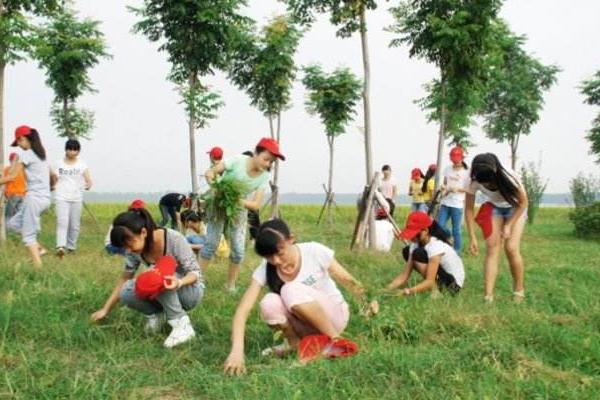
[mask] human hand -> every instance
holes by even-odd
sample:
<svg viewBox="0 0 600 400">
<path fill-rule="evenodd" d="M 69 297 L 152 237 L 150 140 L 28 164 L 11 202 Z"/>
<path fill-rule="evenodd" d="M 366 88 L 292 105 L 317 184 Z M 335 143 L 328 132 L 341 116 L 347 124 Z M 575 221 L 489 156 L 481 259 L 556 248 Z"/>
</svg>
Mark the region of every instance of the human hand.
<svg viewBox="0 0 600 400">
<path fill-rule="evenodd" d="M 404 288 L 402 292 L 402 295 L 406 297 L 411 296 L 413 293 L 410 288 Z"/>
<path fill-rule="evenodd" d="M 174 275 L 164 276 L 163 286 L 164 284 L 165 289 L 170 290 L 176 290 L 180 288 L 181 286 L 181 280 L 175 276 Z"/>
<path fill-rule="evenodd" d="M 238 376 L 245 373 L 246 371 L 244 356 L 242 353 L 232 351 L 227 358 L 224 364 L 224 373 L 231 376 Z"/>
<path fill-rule="evenodd" d="M 365 318 L 369 318 L 373 316 L 378 314 L 380 310 L 380 308 L 379 304 L 377 300 L 372 300 L 372 301 L 364 303 L 361 308 L 360 315 L 364 317 Z"/>
<path fill-rule="evenodd" d="M 102 320 L 108 315 L 108 311 L 103 308 L 101 308 L 101 309 L 93 313 L 90 318 L 92 322 L 96 323 L 101 321 Z"/>
<path fill-rule="evenodd" d="M 469 248 L 471 254 L 477 256 L 479 251 L 478 250 L 478 244 L 476 239 L 471 239 L 470 245 Z"/>
</svg>

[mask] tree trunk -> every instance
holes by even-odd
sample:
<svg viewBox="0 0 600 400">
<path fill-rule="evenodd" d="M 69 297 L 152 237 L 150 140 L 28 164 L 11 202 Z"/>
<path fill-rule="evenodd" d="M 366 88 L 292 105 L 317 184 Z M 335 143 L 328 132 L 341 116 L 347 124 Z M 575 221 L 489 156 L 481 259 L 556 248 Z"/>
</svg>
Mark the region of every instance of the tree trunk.
<svg viewBox="0 0 600 400">
<path fill-rule="evenodd" d="M 279 204 L 278 200 L 279 190 L 278 185 L 279 167 L 279 163 L 280 159 L 276 158 L 274 163 L 273 180 L 271 187 L 272 187 L 271 204 L 271 218 L 279 218 L 280 215 L 279 210 Z M 279 144 L 280 140 L 281 120 L 281 113 L 279 112 L 276 118 L 277 121 L 276 136 L 275 138 Z M 271 128 L 272 130 L 272 120 L 270 117 Z M 272 135 L 273 138 L 273 132 Z"/>
<path fill-rule="evenodd" d="M 518 138 L 518 137 L 511 139 L 510 141 L 511 161 L 511 167 L 513 171 L 516 171 L 517 158 Z"/>
<path fill-rule="evenodd" d="M 441 87 L 441 99 L 440 122 L 438 142 L 437 157 L 436 165 L 437 165 L 435 176 L 434 190 L 438 189 L 440 185 L 442 168 L 442 162 L 445 139 L 447 114 L 447 110 L 445 102 L 446 87 L 445 74 L 442 68 L 440 81 Z"/>
<path fill-rule="evenodd" d="M 366 165 L 366 184 L 368 185 L 373 175 L 372 162 L 371 139 L 370 97 L 370 64 L 367 37 L 366 13 L 365 6 L 362 6 L 360 16 L 360 28 L 362 51 L 364 75 L 363 80 L 363 96 L 364 118 L 365 157 Z M 368 222 L 369 230 L 369 241 L 371 249 L 375 247 L 376 237 L 374 216 L 373 213 L 369 213 L 369 218 Z"/>
<path fill-rule="evenodd" d="M 189 123 L 188 127 L 189 133 L 190 157 L 191 180 L 192 182 L 192 192 L 196 194 L 198 190 L 197 173 L 196 161 L 195 138 L 195 127 L 196 123 L 194 115 L 189 115 Z M 190 89 L 195 87 L 198 83 L 198 78 L 196 72 L 191 72 L 189 78 L 189 85 Z"/>
<path fill-rule="evenodd" d="M 333 200 L 333 190 L 332 186 L 333 178 L 333 173 L 334 151 L 334 136 L 328 135 L 327 139 L 329 147 L 329 164 L 328 183 L 327 187 L 326 200 L 327 216 L 330 226 L 333 225 L 333 216 L 332 212 Z"/>
<path fill-rule="evenodd" d="M 64 97 L 62 106 L 63 112 L 63 122 L 65 130 L 65 133 L 68 139 L 72 138 L 70 125 L 69 116 L 68 100 Z"/>
<path fill-rule="evenodd" d="M 0 172 L 4 171 L 4 156 L 5 152 L 4 145 L 4 82 L 5 70 L 6 64 L 0 62 Z M 3 199 L 0 202 L 0 242 L 4 243 L 6 240 L 6 222 L 4 218 L 4 196 L 0 196 Z M 4 190 L 3 186 L 0 190 Z M 1 6 L 1 0 L 0 1 Z"/>
</svg>

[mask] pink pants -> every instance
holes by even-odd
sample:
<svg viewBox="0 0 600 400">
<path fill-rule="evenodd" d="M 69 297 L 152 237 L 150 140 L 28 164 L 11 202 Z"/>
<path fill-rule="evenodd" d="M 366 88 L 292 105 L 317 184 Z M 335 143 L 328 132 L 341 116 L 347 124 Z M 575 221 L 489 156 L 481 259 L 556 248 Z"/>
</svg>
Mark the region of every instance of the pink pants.
<svg viewBox="0 0 600 400">
<path fill-rule="evenodd" d="M 293 315 L 292 308 L 296 305 L 313 302 L 317 302 L 322 308 L 336 330 L 339 334 L 344 330 L 347 325 L 349 318 L 349 311 L 347 303 L 344 302 L 340 304 L 333 301 L 326 295 L 312 288 L 301 283 L 287 283 L 282 287 L 280 295 L 273 293 L 269 293 L 260 301 L 260 311 L 262 319 L 269 325 L 282 325 L 289 321 L 298 336 L 303 337 L 312 334 L 316 334 L 320 333 L 317 329 Z"/>
</svg>

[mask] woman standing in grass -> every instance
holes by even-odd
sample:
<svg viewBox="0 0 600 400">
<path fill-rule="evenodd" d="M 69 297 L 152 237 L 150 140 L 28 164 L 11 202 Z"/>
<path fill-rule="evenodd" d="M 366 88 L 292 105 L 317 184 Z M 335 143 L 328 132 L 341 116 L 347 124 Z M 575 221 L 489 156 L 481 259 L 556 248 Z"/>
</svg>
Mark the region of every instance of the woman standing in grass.
<svg viewBox="0 0 600 400">
<path fill-rule="evenodd" d="M 460 253 L 462 246 L 462 240 L 461 229 L 466 188 L 470 181 L 468 168 L 464 161 L 463 149 L 457 145 L 450 152 L 450 159 L 452 164 L 444 169 L 443 176 L 443 195 L 441 200 L 441 204 L 437 218 L 437 222 L 445 229 L 448 221 L 450 219 L 452 226 L 453 248 Z"/>
<path fill-rule="evenodd" d="M 255 243 L 255 251 L 265 259 L 253 273 L 251 284 L 240 301 L 233 319 L 232 328 L 232 348 L 223 368 L 226 374 L 236 375 L 244 372 L 244 341 L 246 321 L 262 290 L 266 285 L 270 292 L 264 296 L 260 303 L 260 311 L 262 318 L 271 328 L 282 332 L 287 340 L 286 344 L 267 349 L 263 353 L 281 355 L 295 349 L 302 337 L 312 334 L 319 333 L 326 335 L 333 341 L 341 335 L 349 320 L 349 308 L 334 280 L 339 282 L 364 303 L 366 303 L 365 291 L 359 282 L 334 259 L 334 251 L 316 242 L 296 243 L 286 223 L 278 218 L 265 222 L 260 226 Z M 377 311 L 375 304 L 369 306 L 372 313 Z"/>
<path fill-rule="evenodd" d="M 484 290 L 486 302 L 492 302 L 494 298 L 494 292 L 500 253 L 503 243 L 513 279 L 513 297 L 515 301 L 522 301 L 525 295 L 524 288 L 524 266 L 520 251 L 520 244 L 525 224 L 528 201 L 526 193 L 515 172 L 503 167 L 496 155 L 490 153 L 478 154 L 473 160 L 470 177 L 471 181 L 467 191 L 465 203 L 465 213 L 467 229 L 470 237 L 470 250 L 472 254 L 478 254 L 478 244 L 474 229 L 474 213 L 475 195 L 479 190 L 489 199 L 481 207 L 476 220 L 481 227 L 486 241 L 486 253 L 484 265 L 485 286 Z"/>
<path fill-rule="evenodd" d="M 50 170 L 46 158 L 46 153 L 37 130 L 24 125 L 15 129 L 15 138 L 11 146 L 18 147 L 22 150 L 18 156 L 18 161 L 13 166 L 6 177 L 0 178 L 0 185 L 13 181 L 18 175 L 24 171 L 27 182 L 27 191 L 21 208 L 7 223 L 7 229 L 20 233 L 23 241 L 29 250 L 35 267 L 41 267 L 42 263 L 41 256 L 46 252 L 37 241 L 37 234 L 41 229 L 41 215 L 51 204 L 50 187 Z"/>
<path fill-rule="evenodd" d="M 57 166 L 52 175 L 52 179 L 54 183 L 55 203 L 57 224 L 56 225 L 56 253 L 59 257 L 63 257 L 67 251 L 70 252 L 75 251 L 79 235 L 80 229 L 83 200 L 83 190 L 90 190 L 92 186 L 92 182 L 90 173 L 86 163 L 78 158 L 81 148 L 80 142 L 75 139 L 68 139 L 65 145 L 65 157 L 59 161 Z"/>
<path fill-rule="evenodd" d="M 424 193 L 422 189 L 423 179 L 424 177 L 422 171 L 418 168 L 414 168 L 411 172 L 411 179 L 409 183 L 409 191 L 408 195 L 412 196 L 411 209 L 413 211 L 419 211 L 426 212 L 427 208 L 424 199 Z"/>
<path fill-rule="evenodd" d="M 145 330 L 151 333 L 158 332 L 162 324 L 164 315 L 173 329 L 163 344 L 168 349 L 191 339 L 196 335 L 186 312 L 195 307 L 200 301 L 204 292 L 204 285 L 200 268 L 193 252 L 183 235 L 175 230 L 157 227 L 148 211 L 143 208 L 137 209 L 119 214 L 114 221 L 110 236 L 112 245 L 126 250 L 124 271 L 118 280 L 111 294 L 102 308 L 91 315 L 92 321 L 97 322 L 103 320 L 118 302 L 144 314 L 147 319 Z M 141 297 L 136 289 L 136 281 L 134 277 L 140 265 L 143 264 L 151 270 L 156 270 L 155 265 L 162 256 L 171 256 L 176 260 L 175 273 L 171 276 L 165 276 L 164 290 L 153 298 Z"/>
<path fill-rule="evenodd" d="M 424 212 L 412 212 L 408 217 L 406 225 L 400 234 L 400 239 L 413 241 L 404 257 L 407 261 L 404 271 L 400 274 L 386 287 L 390 290 L 396 289 L 407 283 L 413 271 L 416 271 L 425 279 L 415 286 L 404 288 L 402 294 L 407 296 L 434 289 L 436 285 L 441 289 L 446 290 L 453 294 L 457 294 L 461 289 L 464 283 L 465 274 L 462 260 L 448 242 L 448 238 L 444 230 Z"/>
<path fill-rule="evenodd" d="M 243 208 L 233 219 L 233 223 L 228 226 L 228 240 L 231 248 L 230 263 L 226 290 L 231 293 L 236 292 L 236 281 L 239 274 L 239 269 L 244 257 L 246 232 L 247 210 L 259 210 L 262 204 L 265 190 L 267 189 L 270 175 L 270 167 L 276 158 L 285 160 L 279 149 L 279 145 L 274 139 L 264 138 L 257 143 L 253 157 L 241 155 L 218 163 L 207 171 L 205 176 L 208 183 L 213 184 L 218 177 L 223 180 L 227 179 L 238 183 L 242 189 L 242 195 L 241 204 Z M 203 269 L 207 267 L 217 248 L 225 227 L 225 219 L 215 215 L 207 215 L 207 234 L 206 241 L 200 252 L 201 258 L 201 265 Z"/>
</svg>

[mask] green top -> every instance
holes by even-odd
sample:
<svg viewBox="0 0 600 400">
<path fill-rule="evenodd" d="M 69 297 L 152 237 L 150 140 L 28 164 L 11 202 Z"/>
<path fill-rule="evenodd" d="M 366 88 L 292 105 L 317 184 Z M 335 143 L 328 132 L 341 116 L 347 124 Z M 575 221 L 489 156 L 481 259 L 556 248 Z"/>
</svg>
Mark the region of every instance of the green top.
<svg viewBox="0 0 600 400">
<path fill-rule="evenodd" d="M 223 175 L 223 179 L 231 179 L 240 182 L 244 185 L 243 195 L 246 196 L 259 189 L 266 190 L 268 186 L 270 175 L 269 171 L 264 171 L 255 177 L 250 177 L 247 172 L 247 163 L 250 157 L 243 155 L 241 155 L 224 161 L 225 170 Z"/>
</svg>

